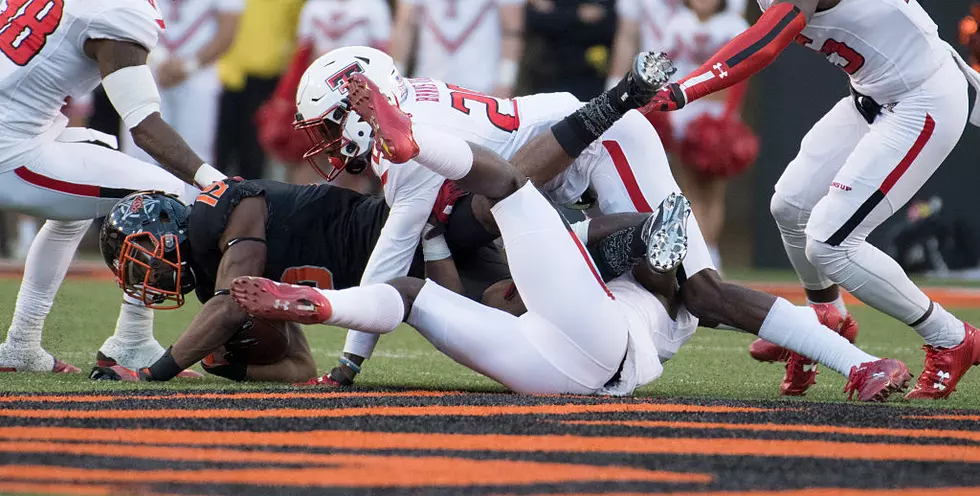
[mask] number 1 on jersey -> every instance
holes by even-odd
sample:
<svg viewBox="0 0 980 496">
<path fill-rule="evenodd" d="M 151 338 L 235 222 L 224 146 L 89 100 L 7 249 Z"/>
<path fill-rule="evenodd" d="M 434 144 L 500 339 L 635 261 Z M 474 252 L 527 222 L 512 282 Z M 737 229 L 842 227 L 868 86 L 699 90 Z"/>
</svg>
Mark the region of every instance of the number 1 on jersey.
<svg viewBox="0 0 980 496">
<path fill-rule="evenodd" d="M 451 91 L 451 102 L 453 108 L 465 114 L 470 115 L 471 109 L 467 106 L 467 102 L 476 102 L 485 105 L 488 119 L 497 128 L 507 132 L 514 132 L 519 128 L 520 122 L 516 104 L 513 100 L 509 100 L 513 105 L 514 115 L 505 114 L 500 112 L 500 105 L 504 100 L 499 99 L 474 91 L 470 90 L 451 84 L 446 85 Z"/>
</svg>

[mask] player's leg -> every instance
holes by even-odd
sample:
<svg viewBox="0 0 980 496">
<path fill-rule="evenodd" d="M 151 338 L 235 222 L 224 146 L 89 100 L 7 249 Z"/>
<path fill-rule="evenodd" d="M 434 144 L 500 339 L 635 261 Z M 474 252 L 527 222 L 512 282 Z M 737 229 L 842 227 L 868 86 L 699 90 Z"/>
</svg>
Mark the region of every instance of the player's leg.
<svg viewBox="0 0 980 496">
<path fill-rule="evenodd" d="M 162 190 L 192 198 L 195 190 L 158 167 L 136 160 L 106 147 L 91 144 L 55 142 L 45 147 L 37 157 L 26 165 L 8 173 L 0 174 L 0 182 L 5 184 L 0 200 L 6 208 L 16 209 L 52 219 L 85 220 L 85 226 L 75 223 L 53 224 L 48 234 L 39 237 L 32 250 L 39 253 L 30 259 L 25 267 L 25 278 L 30 302 L 38 298 L 52 300 L 66 272 L 74 250 L 90 219 L 105 215 L 121 197 L 135 190 L 146 189 Z M 152 313 L 136 301 L 124 302 L 114 336 L 100 350 L 103 358 L 112 358 L 130 366 L 146 366 L 162 354 L 162 349 L 152 336 Z M 33 322 L 40 327 L 48 310 L 32 303 L 18 306 L 22 311 L 15 322 Z M 11 328 L 14 335 L 19 332 L 16 326 Z"/>
<path fill-rule="evenodd" d="M 833 303 L 842 315 L 848 314 L 836 284 L 819 271 L 807 258 L 805 229 L 814 207 L 830 190 L 848 186 L 834 183 L 834 178 L 862 138 L 868 134 L 869 125 L 856 109 L 852 98 L 846 97 L 841 100 L 822 118 L 816 123 L 802 140 L 799 153 L 789 164 L 776 184 L 770 207 L 774 219 L 779 229 L 786 253 L 812 303 Z"/>
<path fill-rule="evenodd" d="M 577 161 L 590 161 L 590 169 L 589 182 L 597 193 L 599 209 L 604 214 L 627 212 L 649 213 L 672 193 L 680 193 L 680 189 L 672 176 L 666 155 L 652 125 L 638 112 L 630 112 L 600 138 L 600 144 L 579 157 Z M 705 269 L 713 269 L 714 265 L 697 220 L 693 215 L 687 224 L 688 250 L 678 274 L 680 281 Z"/>
<path fill-rule="evenodd" d="M 948 155 L 959 139 L 965 126 L 968 112 L 966 82 L 951 60 L 930 80 L 917 90 L 903 97 L 899 105 L 879 116 L 868 135 L 861 141 L 834 180 L 848 188 L 834 188 L 815 207 L 806 229 L 808 258 L 828 277 L 871 306 L 915 328 L 929 346 L 925 370 L 910 397 L 946 397 L 971 364 L 980 363 L 980 338 L 973 327 L 961 321 L 926 296 L 908 277 L 896 262 L 866 241 L 867 236 L 914 195 Z"/>
</svg>

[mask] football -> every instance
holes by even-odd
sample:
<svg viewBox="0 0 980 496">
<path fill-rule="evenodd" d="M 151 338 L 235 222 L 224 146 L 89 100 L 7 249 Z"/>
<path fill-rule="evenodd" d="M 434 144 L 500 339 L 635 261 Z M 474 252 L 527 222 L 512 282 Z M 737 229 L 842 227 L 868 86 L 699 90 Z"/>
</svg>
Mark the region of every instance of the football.
<svg viewBox="0 0 980 496">
<path fill-rule="evenodd" d="M 291 322 L 269 320 L 252 316 L 242 325 L 239 331 L 225 344 L 225 348 L 230 354 L 233 361 L 256 365 L 265 365 L 275 363 L 283 359 L 286 355 L 289 343 L 289 326 L 298 325 Z"/>
</svg>

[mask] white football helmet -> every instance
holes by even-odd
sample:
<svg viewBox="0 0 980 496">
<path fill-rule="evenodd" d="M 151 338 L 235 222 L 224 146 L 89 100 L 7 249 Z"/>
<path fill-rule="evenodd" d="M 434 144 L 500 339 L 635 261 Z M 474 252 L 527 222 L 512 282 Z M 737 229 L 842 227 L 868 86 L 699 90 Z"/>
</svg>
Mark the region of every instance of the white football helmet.
<svg viewBox="0 0 980 496">
<path fill-rule="evenodd" d="M 352 173 L 360 173 L 367 167 L 372 146 L 373 133 L 370 125 L 350 110 L 346 85 L 350 76 L 356 73 L 362 73 L 379 87 L 383 94 L 396 106 L 407 93 L 406 86 L 391 57 L 383 52 L 373 48 L 361 46 L 353 46 L 333 50 L 316 59 L 305 72 L 299 84 L 296 97 L 297 109 L 295 128 L 305 130 L 312 141 L 313 147 L 303 155 L 319 174 L 330 182 L 346 169 Z"/>
</svg>

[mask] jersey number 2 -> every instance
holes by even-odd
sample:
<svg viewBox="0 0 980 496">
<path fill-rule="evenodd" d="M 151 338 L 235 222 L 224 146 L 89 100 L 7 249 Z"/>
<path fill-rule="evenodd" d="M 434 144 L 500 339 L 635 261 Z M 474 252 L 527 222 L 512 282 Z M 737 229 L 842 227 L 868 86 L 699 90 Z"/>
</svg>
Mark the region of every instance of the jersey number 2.
<svg viewBox="0 0 980 496">
<path fill-rule="evenodd" d="M 63 16 L 64 0 L 5 0 L 6 8 L 0 15 L 0 49 L 11 61 L 20 66 L 25 66 L 43 49 L 49 36 L 57 29 Z"/>
<path fill-rule="evenodd" d="M 470 90 L 451 84 L 446 84 L 451 91 L 451 100 L 453 108 L 465 114 L 469 115 L 472 110 L 465 105 L 469 101 L 477 102 L 485 105 L 488 118 L 495 127 L 507 132 L 515 132 L 519 127 L 520 121 L 517 112 L 516 104 L 514 104 L 514 115 L 508 115 L 500 112 L 500 105 L 502 100 L 477 92 Z"/>
</svg>

